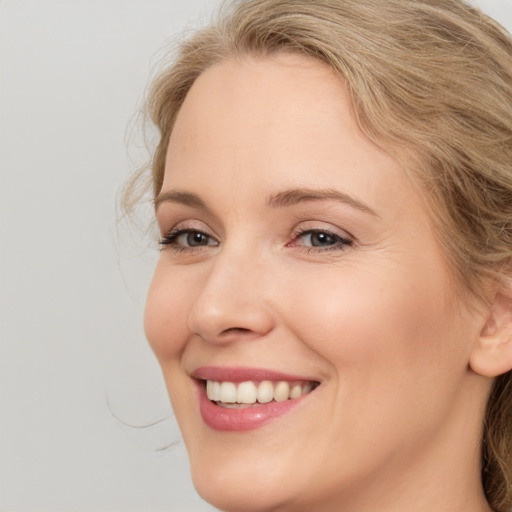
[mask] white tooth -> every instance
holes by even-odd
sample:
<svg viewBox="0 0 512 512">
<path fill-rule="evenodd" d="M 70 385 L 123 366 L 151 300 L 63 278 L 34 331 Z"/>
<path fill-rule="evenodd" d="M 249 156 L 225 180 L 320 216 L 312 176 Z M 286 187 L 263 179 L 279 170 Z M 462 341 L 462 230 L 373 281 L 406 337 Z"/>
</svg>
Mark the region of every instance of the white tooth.
<svg viewBox="0 0 512 512">
<path fill-rule="evenodd" d="M 214 380 L 212 388 L 213 400 L 215 401 L 219 401 L 220 399 L 220 382 Z"/>
<path fill-rule="evenodd" d="M 219 400 L 226 403 L 236 403 L 236 398 L 237 392 L 235 383 L 230 382 L 220 382 L 220 387 Z"/>
<path fill-rule="evenodd" d="M 257 398 L 258 402 L 263 403 L 267 403 L 273 400 L 274 396 L 274 389 L 273 385 L 271 381 L 262 381 L 259 385 L 257 389 Z"/>
<path fill-rule="evenodd" d="M 248 407 L 250 406 L 245 404 L 229 403 L 219 402 L 218 406 L 225 408 L 234 409 L 236 409 Z"/>
<path fill-rule="evenodd" d="M 251 404 L 256 402 L 257 389 L 254 383 L 250 381 L 242 382 L 238 384 L 236 399 L 237 403 Z"/>
<path fill-rule="evenodd" d="M 290 391 L 290 387 L 288 382 L 284 381 L 281 381 L 275 386 L 274 391 L 274 400 L 277 402 L 281 402 L 287 400 L 289 397 Z"/>
<path fill-rule="evenodd" d="M 302 394 L 306 394 L 310 392 L 313 388 L 313 387 L 312 383 L 307 383 L 303 388 Z"/>
<path fill-rule="evenodd" d="M 213 392 L 212 394 L 213 381 L 207 380 L 206 385 L 206 390 L 207 396 L 209 400 L 213 400 Z"/>
<path fill-rule="evenodd" d="M 206 389 L 208 398 L 213 401 L 219 401 L 220 397 L 220 383 L 217 381 L 212 381 L 208 380 Z"/>
<path fill-rule="evenodd" d="M 292 387 L 290 391 L 290 398 L 293 399 L 300 398 L 302 395 L 302 388 L 300 384 L 297 384 Z"/>
</svg>

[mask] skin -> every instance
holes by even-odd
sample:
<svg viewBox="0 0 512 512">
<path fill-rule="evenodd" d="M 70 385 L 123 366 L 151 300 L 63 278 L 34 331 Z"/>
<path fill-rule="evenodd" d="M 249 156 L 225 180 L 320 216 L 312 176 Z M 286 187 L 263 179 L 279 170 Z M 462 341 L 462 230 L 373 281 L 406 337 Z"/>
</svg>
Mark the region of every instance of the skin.
<svg viewBox="0 0 512 512">
<path fill-rule="evenodd" d="M 193 479 L 198 492 L 215 506 L 227 511 L 371 511 L 490 511 L 482 492 L 479 473 L 481 426 L 491 379 L 470 370 L 469 359 L 487 322 L 483 307 L 460 302 L 448 263 L 438 243 L 423 199 L 398 163 L 362 135 L 355 122 L 343 83 L 321 63 L 300 56 L 282 55 L 272 57 L 229 60 L 209 68 L 196 81 L 184 102 L 171 137 L 162 192 L 183 191 L 197 195 L 206 207 L 169 200 L 157 205 L 157 219 L 163 238 L 174 228 L 204 232 L 209 246 L 188 247 L 186 232 L 171 245 L 163 246 L 148 296 L 145 323 L 147 336 L 161 366 L 172 403 L 189 453 Z M 210 429 L 201 418 L 192 373 L 198 366 L 252 366 L 313 378 L 321 383 L 296 409 L 261 428 L 245 432 L 223 432 Z M 307 200 L 286 206 L 270 207 L 266 198 L 286 190 L 300 188 L 337 190 L 364 204 L 374 213 L 335 199 Z M 313 246 L 311 236 L 297 231 L 314 229 L 352 240 L 352 244 L 341 244 L 335 236 L 331 245 Z"/>
</svg>

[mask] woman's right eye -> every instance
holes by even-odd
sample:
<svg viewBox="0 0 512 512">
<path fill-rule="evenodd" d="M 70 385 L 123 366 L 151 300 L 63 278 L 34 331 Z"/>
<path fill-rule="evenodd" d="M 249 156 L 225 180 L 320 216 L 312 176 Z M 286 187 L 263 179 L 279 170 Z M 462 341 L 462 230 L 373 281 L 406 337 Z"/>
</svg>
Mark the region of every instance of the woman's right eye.
<svg viewBox="0 0 512 512">
<path fill-rule="evenodd" d="M 167 248 L 178 251 L 189 250 L 196 248 L 207 246 L 217 246 L 218 242 L 210 235 L 199 230 L 193 229 L 174 229 L 159 241 L 162 249 Z"/>
</svg>

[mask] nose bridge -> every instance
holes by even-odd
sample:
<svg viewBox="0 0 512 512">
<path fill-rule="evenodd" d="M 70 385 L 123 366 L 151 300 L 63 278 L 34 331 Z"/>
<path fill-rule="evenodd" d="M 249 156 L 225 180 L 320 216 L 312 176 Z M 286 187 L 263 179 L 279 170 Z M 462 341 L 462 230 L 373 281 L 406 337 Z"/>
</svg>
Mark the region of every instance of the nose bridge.
<svg viewBox="0 0 512 512">
<path fill-rule="evenodd" d="M 214 259 L 189 314 L 189 329 L 209 342 L 222 343 L 227 342 L 233 339 L 262 336 L 269 332 L 272 328 L 272 314 L 266 299 L 266 292 L 264 284 L 263 267 L 260 260 L 255 252 L 248 251 L 240 247 L 224 248 Z"/>
</svg>

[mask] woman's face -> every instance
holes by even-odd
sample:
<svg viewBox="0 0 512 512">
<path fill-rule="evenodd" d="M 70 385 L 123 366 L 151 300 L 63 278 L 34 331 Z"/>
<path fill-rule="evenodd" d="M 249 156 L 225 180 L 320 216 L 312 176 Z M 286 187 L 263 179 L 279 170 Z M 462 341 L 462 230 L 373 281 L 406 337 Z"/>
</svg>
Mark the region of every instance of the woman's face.
<svg viewBox="0 0 512 512">
<path fill-rule="evenodd" d="M 434 234 L 424 201 L 397 162 L 363 136 L 356 125 L 343 83 L 321 64 L 300 56 L 282 55 L 268 58 L 227 61 L 213 66 L 199 77 L 185 100 L 171 137 L 162 191 L 157 201 L 157 219 L 164 242 L 147 301 L 145 324 L 148 339 L 162 367 L 172 404 L 189 453 L 194 482 L 202 497 L 226 510 L 338 510 L 333 504 L 343 502 L 346 511 L 389 490 L 401 496 L 420 475 L 422 491 L 447 468 L 456 475 L 468 451 L 477 458 L 483 396 L 475 393 L 477 378 L 468 368 L 469 352 L 482 326 L 457 300 L 452 276 Z"/>
</svg>

